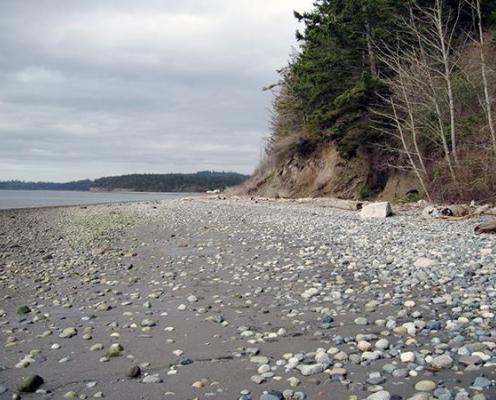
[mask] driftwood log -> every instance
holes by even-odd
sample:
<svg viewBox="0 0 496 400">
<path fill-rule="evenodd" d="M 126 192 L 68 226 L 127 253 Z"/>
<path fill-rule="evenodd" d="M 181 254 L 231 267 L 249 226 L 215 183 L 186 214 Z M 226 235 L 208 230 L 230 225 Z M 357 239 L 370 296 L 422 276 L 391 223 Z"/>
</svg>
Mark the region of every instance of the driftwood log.
<svg viewBox="0 0 496 400">
<path fill-rule="evenodd" d="M 438 209 L 441 215 L 438 218 L 456 221 L 480 216 L 484 214 L 491 214 L 491 212 L 496 212 L 496 209 L 491 207 L 490 205 L 485 205 L 476 207 L 463 205 L 454 205 Z"/>
<path fill-rule="evenodd" d="M 357 211 L 361 210 L 366 203 L 361 201 L 348 200 L 332 198 L 322 198 L 318 199 L 312 199 L 311 202 L 318 205 L 318 206 L 323 207 L 335 208 L 344 210 Z"/>
<path fill-rule="evenodd" d="M 492 221 L 491 221 L 478 225 L 475 229 L 475 233 L 477 234 L 490 233 L 496 233 L 496 220 Z"/>
</svg>

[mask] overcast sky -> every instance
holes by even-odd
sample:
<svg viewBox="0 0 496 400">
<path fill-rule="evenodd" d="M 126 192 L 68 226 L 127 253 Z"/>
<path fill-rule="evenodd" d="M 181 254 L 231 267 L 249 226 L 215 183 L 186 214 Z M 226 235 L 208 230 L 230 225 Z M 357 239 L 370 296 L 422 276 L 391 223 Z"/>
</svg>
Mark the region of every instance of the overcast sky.
<svg viewBox="0 0 496 400">
<path fill-rule="evenodd" d="M 311 8 L 312 0 L 0 0 L 0 179 L 46 180 L 61 181 L 137 172 L 191 172 L 208 169 L 251 173 L 260 158 L 263 140 L 268 134 L 270 94 L 262 92 L 262 87 L 277 81 L 276 69 L 284 65 L 295 43 L 294 34 L 297 24 L 292 15 L 294 9 L 301 11 Z"/>
</svg>

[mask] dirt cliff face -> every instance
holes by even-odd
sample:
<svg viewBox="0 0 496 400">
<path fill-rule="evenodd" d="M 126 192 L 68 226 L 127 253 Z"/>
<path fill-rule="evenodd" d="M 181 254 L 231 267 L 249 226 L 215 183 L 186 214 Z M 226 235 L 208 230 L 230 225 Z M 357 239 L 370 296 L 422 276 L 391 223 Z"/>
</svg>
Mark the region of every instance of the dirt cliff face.
<svg viewBox="0 0 496 400">
<path fill-rule="evenodd" d="M 358 200 L 378 198 L 398 201 L 410 194 L 420 192 L 414 179 L 409 174 L 382 170 L 376 167 L 374 162 L 375 153 L 361 149 L 357 152 L 356 156 L 349 160 L 342 158 L 334 145 L 326 144 L 318 147 L 309 154 L 302 154 L 296 151 L 289 157 L 279 162 L 268 163 L 260 168 L 250 179 L 236 190 L 237 194 L 276 198 L 333 197 Z"/>
</svg>

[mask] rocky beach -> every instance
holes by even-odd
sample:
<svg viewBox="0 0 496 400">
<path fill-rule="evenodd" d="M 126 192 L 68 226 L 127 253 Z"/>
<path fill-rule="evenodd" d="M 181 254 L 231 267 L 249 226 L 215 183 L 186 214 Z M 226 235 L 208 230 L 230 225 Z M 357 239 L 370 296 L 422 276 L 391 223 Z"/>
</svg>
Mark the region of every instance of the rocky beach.
<svg viewBox="0 0 496 400">
<path fill-rule="evenodd" d="M 0 399 L 45 398 L 172 399 L 210 399 L 271 400 L 294 399 L 443 400 L 496 399 L 496 235 L 474 235 L 474 226 L 484 218 L 451 221 L 423 218 L 418 208 L 407 208 L 388 219 L 361 219 L 358 213 L 306 204 L 241 200 L 210 200 L 201 198 L 120 204 L 0 211 Z"/>
</svg>

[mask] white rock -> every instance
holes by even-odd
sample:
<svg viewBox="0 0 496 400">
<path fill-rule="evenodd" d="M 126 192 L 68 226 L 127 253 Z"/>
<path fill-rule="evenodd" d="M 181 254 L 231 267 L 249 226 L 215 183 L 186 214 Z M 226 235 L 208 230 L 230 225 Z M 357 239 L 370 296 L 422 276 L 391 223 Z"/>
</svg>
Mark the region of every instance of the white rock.
<svg viewBox="0 0 496 400">
<path fill-rule="evenodd" d="M 313 288 L 313 287 L 304 291 L 301 295 L 303 298 L 308 299 L 315 296 L 319 294 L 319 290 L 317 288 Z"/>
<path fill-rule="evenodd" d="M 385 350 L 389 348 L 389 342 L 388 340 L 383 338 L 383 339 L 378 340 L 375 344 L 375 347 L 379 350 Z"/>
<path fill-rule="evenodd" d="M 142 381 L 142 383 L 146 384 L 159 383 L 161 382 L 161 379 L 156 375 L 147 375 Z"/>
<path fill-rule="evenodd" d="M 362 353 L 362 357 L 360 357 L 364 360 L 372 361 L 376 360 L 380 358 L 382 354 L 380 351 L 373 351 L 371 352 L 370 351 Z"/>
<path fill-rule="evenodd" d="M 194 303 L 198 301 L 197 297 L 193 295 L 191 295 L 187 297 L 187 301 L 191 303 Z"/>
<path fill-rule="evenodd" d="M 357 347 L 360 351 L 365 352 L 370 350 L 372 346 L 371 343 L 368 342 L 364 340 L 362 340 L 357 343 Z"/>
<path fill-rule="evenodd" d="M 364 206 L 360 213 L 360 218 L 386 218 L 392 215 L 392 210 L 391 206 L 389 202 L 378 202 L 376 203 L 372 203 Z"/>
<path fill-rule="evenodd" d="M 367 400 L 390 400 L 391 397 L 389 392 L 382 390 L 369 395 L 366 399 Z"/>
<path fill-rule="evenodd" d="M 490 248 L 480 249 L 481 256 L 487 256 L 492 254 L 492 249 Z"/>
<path fill-rule="evenodd" d="M 318 352 L 315 357 L 315 361 L 326 366 L 331 365 L 332 363 L 332 361 L 330 357 L 327 353 L 323 352 Z"/>
<path fill-rule="evenodd" d="M 453 364 L 453 359 L 447 354 L 443 354 L 432 359 L 431 365 L 435 368 L 437 369 L 448 368 Z"/>
<path fill-rule="evenodd" d="M 324 365 L 318 363 L 316 364 L 300 365 L 296 368 L 301 372 L 302 375 L 307 376 L 313 375 L 316 374 L 323 372 L 325 368 Z"/>
<path fill-rule="evenodd" d="M 403 363 L 410 363 L 415 361 L 415 354 L 412 352 L 404 352 L 406 353 L 401 353 L 400 358 Z"/>
<path fill-rule="evenodd" d="M 285 336 L 287 333 L 286 329 L 282 328 L 280 328 L 277 332 L 277 336 Z"/>
</svg>

